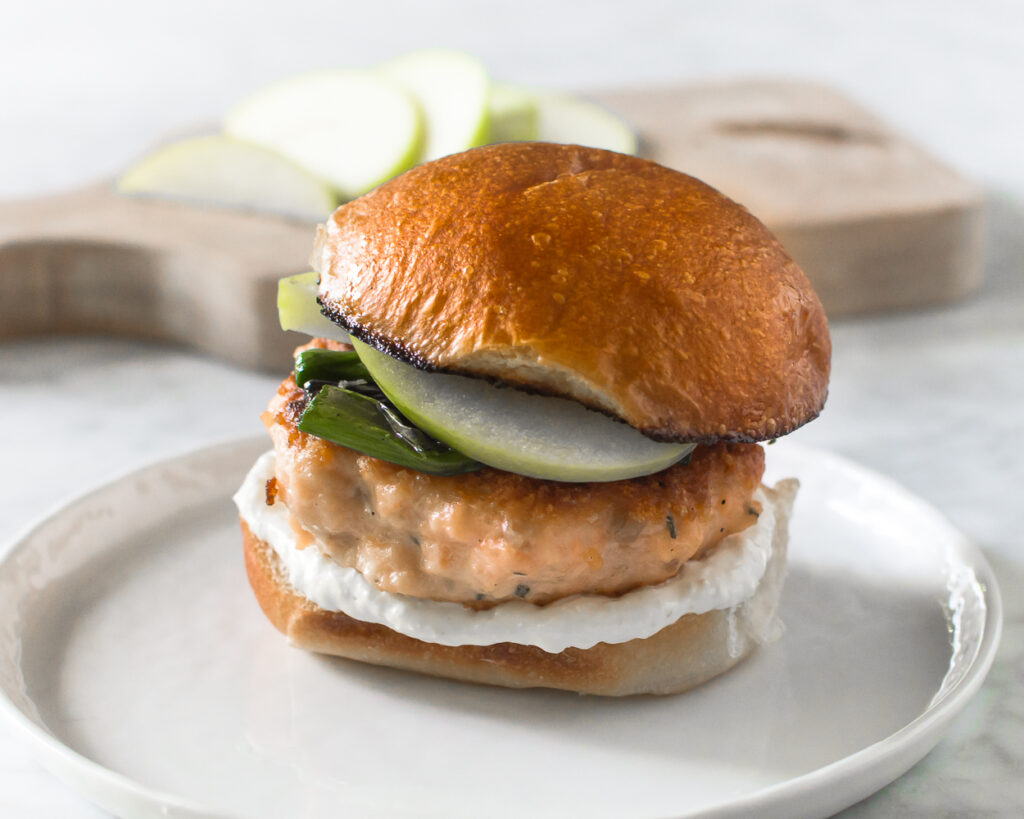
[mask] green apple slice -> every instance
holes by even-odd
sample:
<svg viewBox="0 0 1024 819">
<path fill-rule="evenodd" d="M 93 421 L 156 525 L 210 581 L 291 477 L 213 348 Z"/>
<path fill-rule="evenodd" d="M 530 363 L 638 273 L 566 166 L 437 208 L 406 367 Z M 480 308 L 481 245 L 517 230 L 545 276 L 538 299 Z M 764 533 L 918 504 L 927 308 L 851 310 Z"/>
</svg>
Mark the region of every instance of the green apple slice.
<svg viewBox="0 0 1024 819">
<path fill-rule="evenodd" d="M 345 198 L 355 198 L 410 167 L 418 158 L 422 144 L 423 124 L 417 105 L 401 86 L 378 73 L 358 70 L 324 70 L 294 76 L 259 90 L 229 111 L 224 120 L 224 130 L 230 136 L 264 146 L 290 159 L 332 186 Z"/>
<path fill-rule="evenodd" d="M 479 61 L 465 53 L 444 49 L 425 49 L 398 57 L 379 66 L 378 71 L 384 76 L 400 84 L 410 93 L 419 105 L 425 118 L 425 140 L 419 161 L 426 162 L 484 144 L 488 138 L 488 100 L 490 84 L 486 71 Z"/>
<path fill-rule="evenodd" d="M 638 147 L 637 137 L 627 123 L 603 107 L 572 95 L 543 92 L 539 92 L 536 99 L 538 115 L 538 140 L 548 142 L 575 144 L 630 154 L 636 154 Z"/>
<path fill-rule="evenodd" d="M 313 271 L 279 279 L 277 301 L 279 320 L 282 329 L 304 333 L 314 337 L 326 338 L 348 343 L 349 335 L 345 329 L 337 325 L 322 314 L 317 299 L 319 273 Z"/>
<path fill-rule="evenodd" d="M 661 471 L 687 455 L 694 448 L 692 444 L 659 443 L 649 439 L 632 428 L 570 400 L 529 394 L 518 390 L 499 387 L 477 378 L 427 372 L 382 353 L 353 338 L 355 349 L 382 391 L 415 425 L 459 452 L 488 465 L 527 476 L 569 482 L 610 481 L 626 479 Z"/>
<path fill-rule="evenodd" d="M 519 141 L 529 141 L 538 139 L 538 111 L 535 93 L 523 87 L 504 83 L 493 83 L 490 90 L 489 105 L 490 132 L 489 139 L 491 143 Z"/>
<path fill-rule="evenodd" d="M 209 135 L 186 139 L 163 146 L 136 164 L 119 178 L 117 188 L 122 193 L 151 195 L 200 203 L 278 213 L 303 219 L 322 220 L 337 206 L 337 198 L 329 187 L 297 165 L 265 148 L 218 135 Z"/>
</svg>

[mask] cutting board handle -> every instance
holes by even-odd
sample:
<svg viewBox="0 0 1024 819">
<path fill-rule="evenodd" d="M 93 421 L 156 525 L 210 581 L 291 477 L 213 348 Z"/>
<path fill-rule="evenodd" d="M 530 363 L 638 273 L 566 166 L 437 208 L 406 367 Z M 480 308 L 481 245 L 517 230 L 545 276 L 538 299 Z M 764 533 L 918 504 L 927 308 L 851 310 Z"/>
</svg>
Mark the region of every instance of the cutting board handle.
<svg viewBox="0 0 1024 819">
<path fill-rule="evenodd" d="M 275 279 L 304 269 L 316 226 L 274 216 L 123 196 L 108 183 L 77 191 L 25 201 L 0 204 L 0 337 L 69 333 L 105 333 L 193 347 L 244 366 L 270 369 L 286 363 L 297 339 L 279 331 L 276 320 Z"/>
</svg>

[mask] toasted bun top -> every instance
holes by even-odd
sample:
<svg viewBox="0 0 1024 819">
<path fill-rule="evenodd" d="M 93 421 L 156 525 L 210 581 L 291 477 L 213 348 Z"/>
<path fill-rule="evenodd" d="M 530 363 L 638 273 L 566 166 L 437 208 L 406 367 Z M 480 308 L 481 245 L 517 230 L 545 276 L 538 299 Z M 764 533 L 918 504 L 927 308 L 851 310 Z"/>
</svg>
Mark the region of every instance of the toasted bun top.
<svg viewBox="0 0 1024 819">
<path fill-rule="evenodd" d="M 829 371 L 830 340 L 824 312 L 806 278 L 769 231 L 745 209 L 694 178 L 641 159 L 596 149 L 539 143 L 513 143 L 483 147 L 422 165 L 338 209 L 321 230 L 312 262 L 321 275 L 320 299 L 326 313 L 362 340 L 424 368 L 486 378 L 541 392 L 569 397 L 620 418 L 655 439 L 682 441 L 757 441 L 782 435 L 816 416 L 824 405 Z"/>
</svg>

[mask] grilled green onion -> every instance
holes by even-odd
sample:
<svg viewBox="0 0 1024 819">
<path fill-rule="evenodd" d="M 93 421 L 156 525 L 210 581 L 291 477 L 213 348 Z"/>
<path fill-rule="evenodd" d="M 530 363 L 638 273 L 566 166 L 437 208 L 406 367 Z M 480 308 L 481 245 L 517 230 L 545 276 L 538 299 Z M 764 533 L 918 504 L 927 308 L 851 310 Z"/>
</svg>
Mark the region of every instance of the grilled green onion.
<svg viewBox="0 0 1024 819">
<path fill-rule="evenodd" d="M 389 422 L 384 408 L 391 409 L 386 403 L 359 393 L 333 386 L 323 386 L 308 404 L 298 423 L 299 430 L 376 458 L 431 474 L 444 475 L 455 475 L 480 469 L 483 465 L 440 443 L 437 448 L 420 451 L 398 434 Z"/>
<path fill-rule="evenodd" d="M 398 413 L 388 401 L 381 401 L 379 407 L 383 416 L 395 434 L 419 453 L 448 448 L 418 428 L 412 425 Z"/>
<path fill-rule="evenodd" d="M 373 383 L 371 376 L 354 351 L 339 351 L 323 349 L 308 349 L 295 356 L 295 379 L 297 384 L 304 387 L 309 381 L 322 381 L 336 384 L 341 381 L 354 381 L 363 380 L 369 383 Z"/>
</svg>

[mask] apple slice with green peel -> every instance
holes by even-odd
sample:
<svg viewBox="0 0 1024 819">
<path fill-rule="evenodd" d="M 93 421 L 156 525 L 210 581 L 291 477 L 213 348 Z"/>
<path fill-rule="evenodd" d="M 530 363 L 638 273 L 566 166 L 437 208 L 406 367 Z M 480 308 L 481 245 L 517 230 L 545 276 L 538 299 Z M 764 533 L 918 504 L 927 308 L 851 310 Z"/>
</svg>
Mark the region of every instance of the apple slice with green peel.
<svg viewBox="0 0 1024 819">
<path fill-rule="evenodd" d="M 354 348 L 381 390 L 407 418 L 430 435 L 471 458 L 497 468 L 531 477 L 569 482 L 614 481 L 658 472 L 683 458 L 694 449 L 692 444 L 657 443 L 628 426 L 570 400 L 529 394 L 515 389 L 499 387 L 481 379 L 423 371 L 383 353 L 353 338 Z"/>
<path fill-rule="evenodd" d="M 490 85 L 486 70 L 478 60 L 465 53 L 444 49 L 425 49 L 401 56 L 380 65 L 377 70 L 384 76 L 400 84 L 410 93 L 419 105 L 425 119 L 425 141 L 418 161 L 426 162 L 484 144 L 488 141 L 488 101 Z"/>
<path fill-rule="evenodd" d="M 199 203 L 271 212 L 303 219 L 322 220 L 337 206 L 337 197 L 328 186 L 292 162 L 262 147 L 219 135 L 209 135 L 186 139 L 163 146 L 136 164 L 120 177 L 116 186 L 121 193 L 150 195 Z"/>
<path fill-rule="evenodd" d="M 337 325 L 322 314 L 317 298 L 319 277 L 316 270 L 279 279 L 277 301 L 279 320 L 282 329 L 305 333 L 311 336 L 331 339 L 348 343 L 349 335 L 345 329 Z"/>
<path fill-rule="evenodd" d="M 330 185 L 346 198 L 355 198 L 412 166 L 420 155 L 423 137 L 423 121 L 416 104 L 400 85 L 377 72 L 357 70 L 323 70 L 290 77 L 259 90 L 230 110 L 224 120 L 224 130 L 230 136 L 266 147 L 290 159 Z"/>
<path fill-rule="evenodd" d="M 636 154 L 638 147 L 637 137 L 627 123 L 603 107 L 572 95 L 546 92 L 538 92 L 536 99 L 538 115 L 538 133 L 536 138 L 541 141 L 568 144 L 576 144 L 630 154 Z"/>
<path fill-rule="evenodd" d="M 522 87 L 505 83 L 493 83 L 490 90 L 489 107 L 490 130 L 489 141 L 493 143 L 520 141 L 529 141 L 538 139 L 538 112 L 536 98 L 536 93 Z"/>
</svg>

